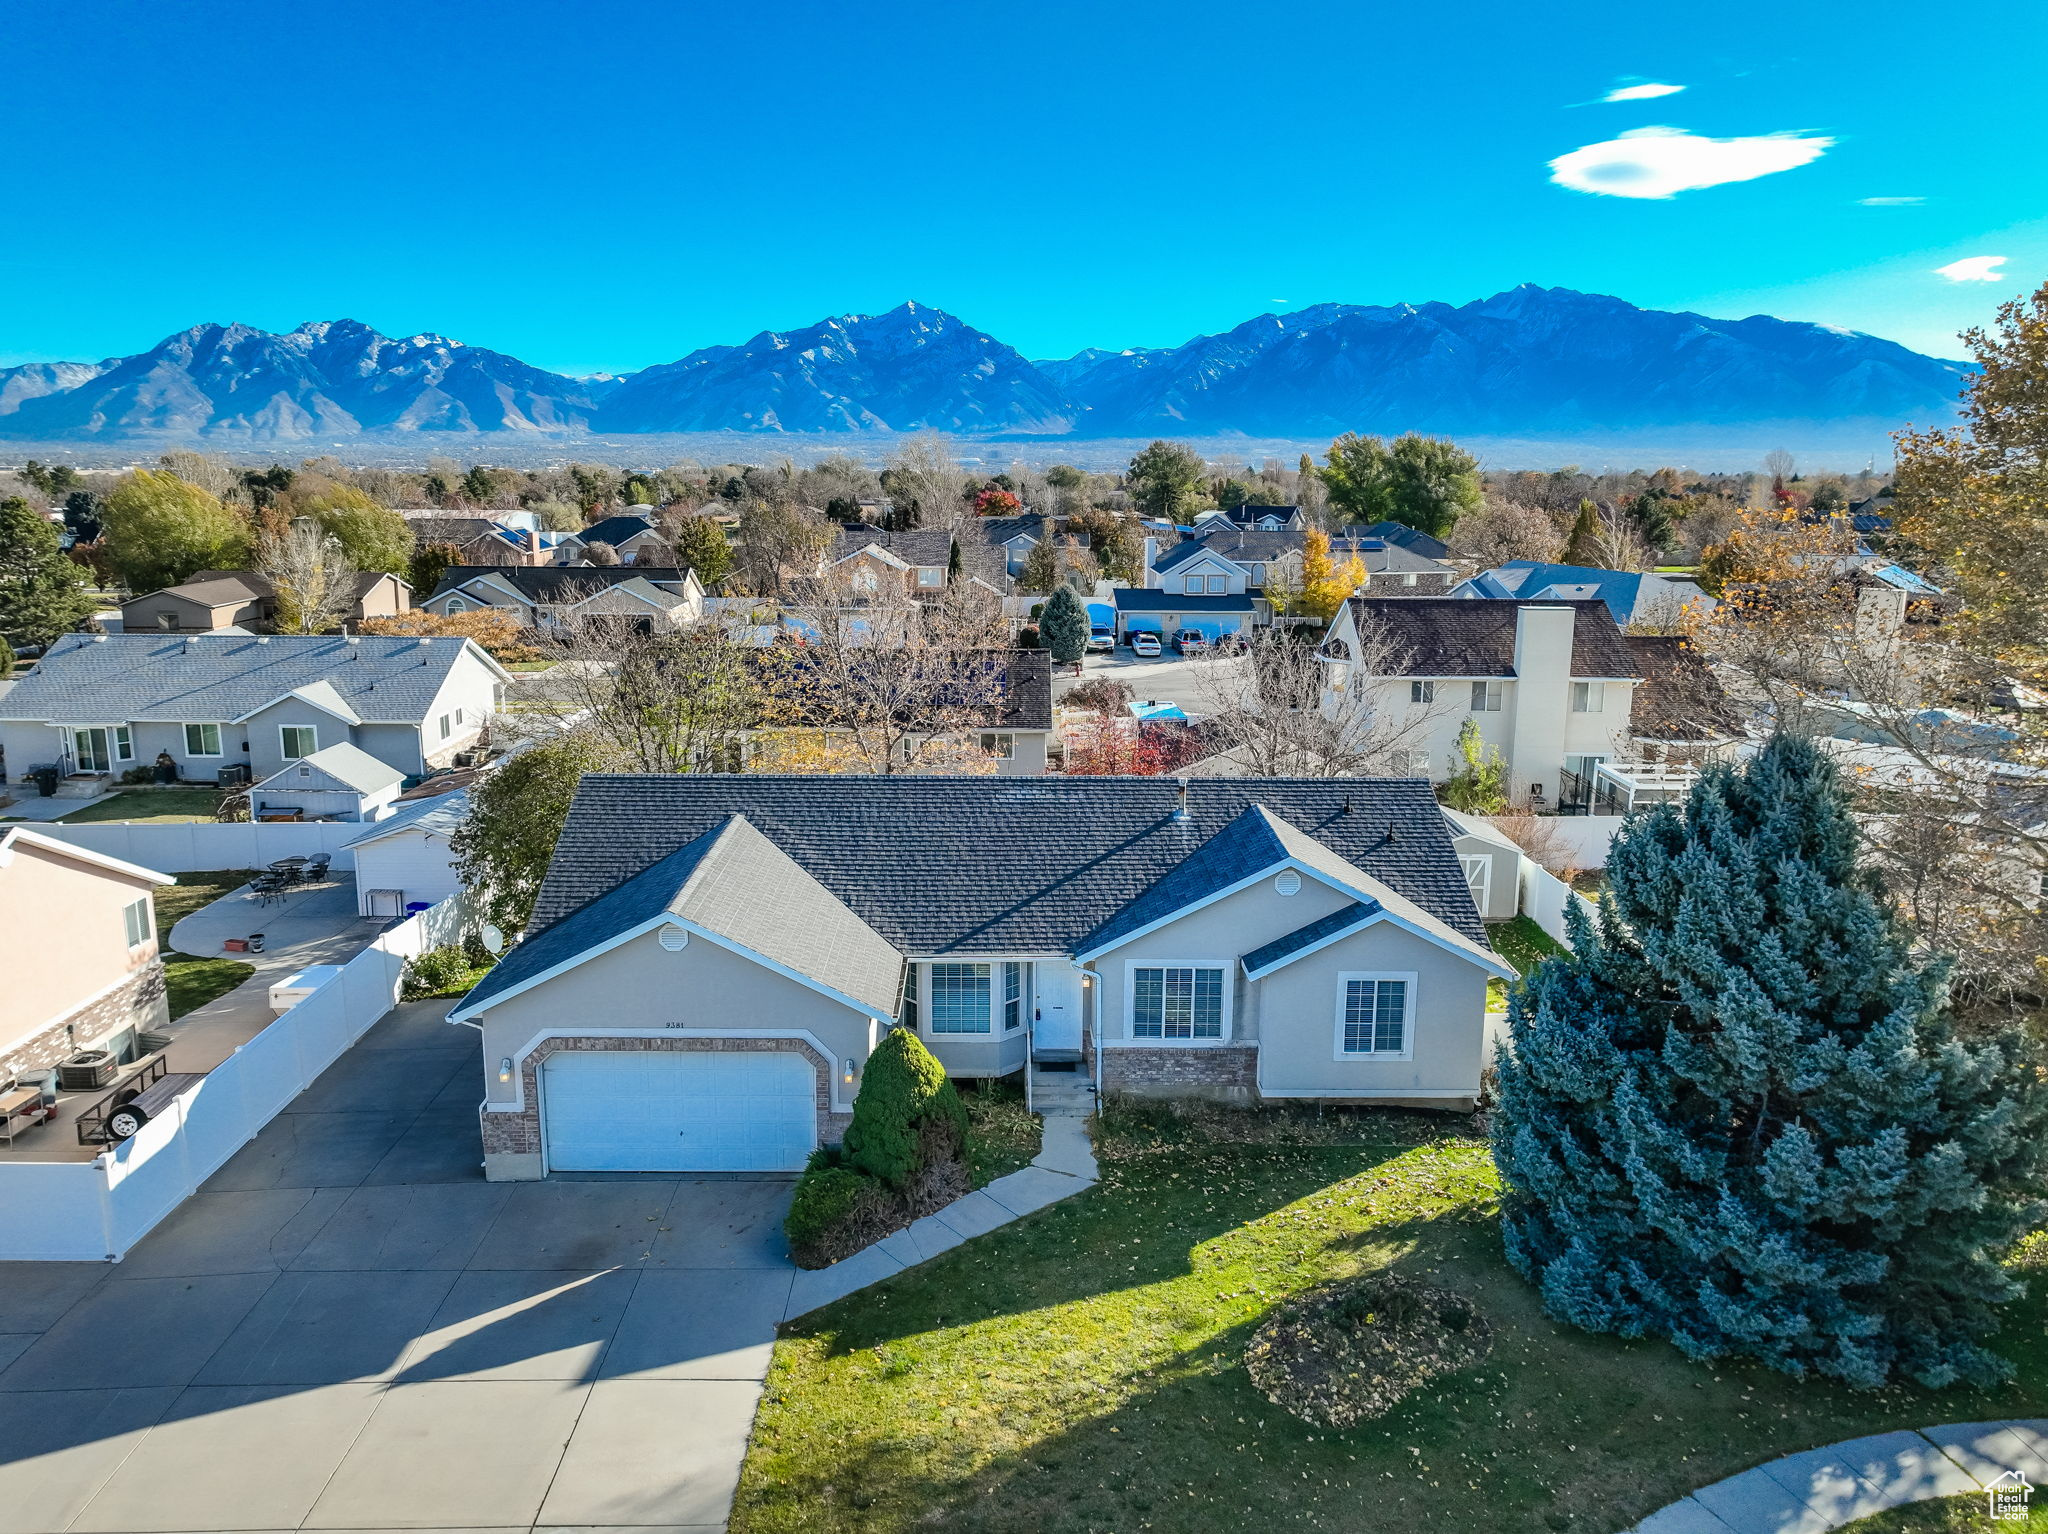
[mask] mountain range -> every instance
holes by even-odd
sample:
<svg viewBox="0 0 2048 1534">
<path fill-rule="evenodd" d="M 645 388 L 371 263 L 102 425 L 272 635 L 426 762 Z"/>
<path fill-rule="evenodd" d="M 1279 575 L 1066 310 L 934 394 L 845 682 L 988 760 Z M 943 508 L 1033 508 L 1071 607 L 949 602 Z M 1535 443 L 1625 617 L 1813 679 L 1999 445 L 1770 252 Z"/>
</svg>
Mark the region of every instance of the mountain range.
<svg viewBox="0 0 2048 1534">
<path fill-rule="evenodd" d="M 973 436 L 1321 436 L 1340 431 L 1545 434 L 1770 423 L 1923 422 L 1948 416 L 1969 369 L 1869 335 L 1760 315 L 1734 321 L 1636 307 L 1616 298 L 1528 284 L 1463 306 L 1325 304 L 1258 318 L 1174 348 L 1087 351 L 1039 362 L 947 313 L 914 303 L 714 347 L 619 378 L 571 378 L 435 334 L 392 339 L 352 319 L 309 323 L 282 335 L 239 324 L 194 326 L 135 356 L 0 368 L 0 437 L 31 441 L 217 440 L 226 443 L 442 434 L 853 433 L 932 429 Z"/>
</svg>

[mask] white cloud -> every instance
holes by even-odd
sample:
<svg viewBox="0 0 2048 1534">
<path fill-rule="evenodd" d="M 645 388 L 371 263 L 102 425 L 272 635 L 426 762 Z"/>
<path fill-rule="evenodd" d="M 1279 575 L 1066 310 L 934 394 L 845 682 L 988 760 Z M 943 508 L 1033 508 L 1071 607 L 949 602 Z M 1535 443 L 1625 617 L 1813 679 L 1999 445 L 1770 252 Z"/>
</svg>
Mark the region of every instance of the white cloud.
<svg viewBox="0 0 2048 1534">
<path fill-rule="evenodd" d="M 1922 204 L 1926 199 L 1922 196 L 1876 196 L 1859 199 L 1859 205 L 1875 207 L 1909 206 Z"/>
<path fill-rule="evenodd" d="M 1554 183 L 1585 193 L 1643 199 L 1667 199 L 1679 192 L 1752 179 L 1809 164 L 1835 144 L 1832 138 L 1788 133 L 1719 139 L 1701 136 L 1672 127 L 1647 127 L 1624 132 L 1618 138 L 1578 148 L 1549 162 Z"/>
<path fill-rule="evenodd" d="M 1601 98 L 1602 103 L 1616 103 L 1650 99 L 1671 95 L 1682 91 L 1687 87 L 1667 83 L 1646 82 L 1638 84 L 1616 87 Z"/>
<path fill-rule="evenodd" d="M 1997 270 L 2008 258 L 2004 256 L 1977 256 L 1960 259 L 1935 270 L 1935 274 L 1957 283 L 1974 281 L 1995 282 L 2006 280 L 2007 274 Z"/>
</svg>

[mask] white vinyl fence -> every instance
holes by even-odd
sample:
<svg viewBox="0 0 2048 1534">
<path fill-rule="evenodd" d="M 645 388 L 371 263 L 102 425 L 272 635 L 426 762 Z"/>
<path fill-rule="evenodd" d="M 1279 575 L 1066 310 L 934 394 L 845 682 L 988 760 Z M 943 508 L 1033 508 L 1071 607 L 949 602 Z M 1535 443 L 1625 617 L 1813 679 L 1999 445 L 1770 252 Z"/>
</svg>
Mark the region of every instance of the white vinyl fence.
<svg viewBox="0 0 2048 1534">
<path fill-rule="evenodd" d="M 38 834 L 168 874 L 263 867 L 283 857 L 329 853 L 335 870 L 352 870 L 354 854 L 342 850 L 345 844 L 371 832 L 373 824 L 337 822 L 202 822 L 151 824 L 100 823 L 35 823 L 31 828 Z"/>
<path fill-rule="evenodd" d="M 1570 946 L 1565 914 L 1568 903 L 1576 901 L 1590 920 L 1594 917 L 1597 909 L 1593 903 L 1574 893 L 1568 885 L 1544 869 L 1533 860 L 1525 857 L 1521 864 L 1521 910 L 1557 942 Z"/>
<path fill-rule="evenodd" d="M 460 939 L 466 923 L 463 897 L 458 895 L 394 926 L 346 964 L 339 975 L 276 1019 L 139 1132 L 88 1163 L 0 1162 L 0 1260 L 118 1261 L 396 1004 L 405 959 Z M 317 829 L 312 826 L 278 826 L 265 829 Z"/>
<path fill-rule="evenodd" d="M 1558 844 L 1558 856 L 1575 869 L 1590 870 L 1605 868 L 1610 844 L 1615 834 L 1626 821 L 1626 816 L 1546 816 L 1542 822 L 1548 836 Z"/>
</svg>

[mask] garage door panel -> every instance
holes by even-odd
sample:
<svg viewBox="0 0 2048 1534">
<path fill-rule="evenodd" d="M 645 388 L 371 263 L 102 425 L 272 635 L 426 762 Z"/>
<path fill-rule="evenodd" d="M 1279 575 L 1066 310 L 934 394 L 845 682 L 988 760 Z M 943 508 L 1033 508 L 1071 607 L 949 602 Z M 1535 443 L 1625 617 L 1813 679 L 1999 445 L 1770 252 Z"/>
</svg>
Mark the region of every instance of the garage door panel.
<svg viewBox="0 0 2048 1534">
<path fill-rule="evenodd" d="M 542 1073 L 542 1113 L 549 1168 L 560 1171 L 796 1171 L 815 1146 L 815 1069 L 807 1059 L 790 1051 L 563 1051 L 548 1057 Z"/>
</svg>

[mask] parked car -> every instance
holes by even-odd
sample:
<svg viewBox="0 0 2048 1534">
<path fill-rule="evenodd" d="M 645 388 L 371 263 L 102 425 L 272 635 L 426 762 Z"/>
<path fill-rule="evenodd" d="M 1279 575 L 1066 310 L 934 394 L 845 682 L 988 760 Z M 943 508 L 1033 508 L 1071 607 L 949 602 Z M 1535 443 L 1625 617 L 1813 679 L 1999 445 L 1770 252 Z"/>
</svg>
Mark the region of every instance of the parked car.
<svg viewBox="0 0 2048 1534">
<path fill-rule="evenodd" d="M 1184 656 L 1206 653 L 1211 649 L 1211 644 L 1207 636 L 1198 630 L 1182 629 L 1176 634 L 1175 645 L 1178 652 Z"/>
<path fill-rule="evenodd" d="M 1162 649 L 1159 636 L 1153 633 L 1141 632 L 1130 635 L 1130 645 L 1134 655 L 1143 658 L 1156 658 L 1161 655 Z"/>
<path fill-rule="evenodd" d="M 1093 628 L 1085 645 L 1088 653 L 1112 653 L 1115 648 L 1115 639 L 1113 630 L 1106 628 Z"/>
</svg>

